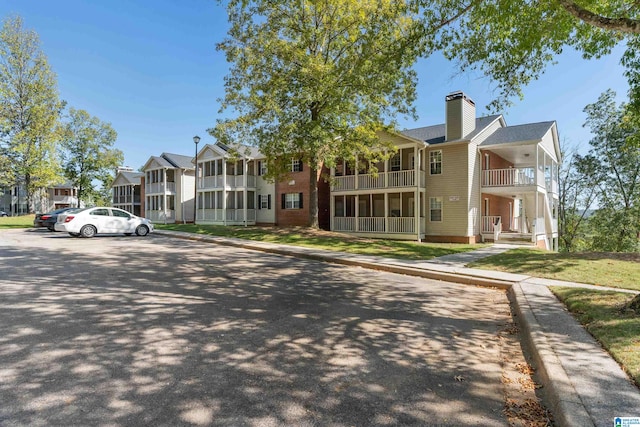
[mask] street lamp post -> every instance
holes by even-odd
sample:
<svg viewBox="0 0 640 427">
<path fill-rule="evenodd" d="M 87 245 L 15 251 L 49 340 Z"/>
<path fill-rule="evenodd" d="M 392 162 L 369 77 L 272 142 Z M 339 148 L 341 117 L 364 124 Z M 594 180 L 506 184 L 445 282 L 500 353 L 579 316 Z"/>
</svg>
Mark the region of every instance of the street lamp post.
<svg viewBox="0 0 640 427">
<path fill-rule="evenodd" d="M 198 176 L 198 144 L 200 141 L 200 137 L 196 135 L 196 136 L 192 137 L 195 144 L 195 172 L 194 195 L 194 224 L 196 223 L 197 211 L 197 198 Z"/>
</svg>

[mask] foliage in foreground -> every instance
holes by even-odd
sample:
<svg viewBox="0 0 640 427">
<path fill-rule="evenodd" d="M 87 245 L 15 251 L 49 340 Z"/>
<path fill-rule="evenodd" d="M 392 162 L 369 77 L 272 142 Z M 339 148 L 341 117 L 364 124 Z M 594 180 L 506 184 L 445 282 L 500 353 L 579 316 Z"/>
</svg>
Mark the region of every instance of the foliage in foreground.
<svg viewBox="0 0 640 427">
<path fill-rule="evenodd" d="M 640 253 L 605 253 L 601 252 L 565 253 L 556 253 L 534 249 L 518 248 L 476 261 L 468 265 L 470 267 L 494 270 L 527 275 L 544 278 L 636 290 L 640 291 L 640 283 L 638 279 L 640 275 Z"/>
<path fill-rule="evenodd" d="M 623 293 L 598 291 L 572 288 L 555 287 L 551 290 L 559 297 L 574 315 L 586 328 L 623 367 L 639 386 L 640 384 L 640 315 L 636 312 L 625 308 L 629 301 L 633 299 L 633 295 Z"/>
</svg>

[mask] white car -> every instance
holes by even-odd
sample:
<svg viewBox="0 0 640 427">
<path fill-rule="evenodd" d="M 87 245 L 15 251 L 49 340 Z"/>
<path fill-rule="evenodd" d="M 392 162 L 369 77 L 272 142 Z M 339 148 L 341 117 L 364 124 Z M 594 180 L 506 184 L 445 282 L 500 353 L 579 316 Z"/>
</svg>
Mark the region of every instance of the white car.
<svg viewBox="0 0 640 427">
<path fill-rule="evenodd" d="M 144 236 L 153 231 L 153 224 L 148 219 L 139 217 L 132 214 L 121 209 L 109 207 L 93 207 L 73 211 L 67 213 L 59 214 L 57 221 L 54 226 L 56 231 L 68 232 L 72 236 L 76 237 L 80 236 L 90 238 L 97 234 L 121 234 L 130 235 L 135 233 L 139 236 Z"/>
</svg>

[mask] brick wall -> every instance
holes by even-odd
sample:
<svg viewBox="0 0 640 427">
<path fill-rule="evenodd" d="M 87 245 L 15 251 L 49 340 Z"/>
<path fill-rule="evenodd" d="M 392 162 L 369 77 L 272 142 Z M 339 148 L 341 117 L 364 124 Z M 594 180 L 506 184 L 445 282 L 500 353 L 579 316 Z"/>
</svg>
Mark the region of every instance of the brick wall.
<svg viewBox="0 0 640 427">
<path fill-rule="evenodd" d="M 310 186 L 310 169 L 308 164 L 304 164 L 301 172 L 292 172 L 286 177 L 276 183 L 276 225 L 285 227 L 290 226 L 309 226 Z M 323 174 L 328 174 L 328 170 L 324 168 L 317 173 L 318 185 L 318 194 L 319 224 L 321 228 L 329 230 L 329 186 L 322 177 Z M 283 209 L 282 204 L 282 198 L 284 194 L 302 194 L 302 208 L 298 209 Z"/>
</svg>

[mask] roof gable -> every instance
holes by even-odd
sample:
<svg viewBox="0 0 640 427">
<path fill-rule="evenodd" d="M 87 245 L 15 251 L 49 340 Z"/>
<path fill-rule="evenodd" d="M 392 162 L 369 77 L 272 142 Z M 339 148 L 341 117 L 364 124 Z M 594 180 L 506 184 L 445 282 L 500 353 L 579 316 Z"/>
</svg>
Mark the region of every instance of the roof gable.
<svg viewBox="0 0 640 427">
<path fill-rule="evenodd" d="M 490 135 L 482 142 L 479 145 L 484 148 L 492 146 L 519 142 L 536 141 L 540 141 L 556 122 L 550 121 L 546 122 L 532 123 L 501 128 L 497 130 Z"/>
</svg>

